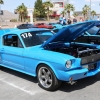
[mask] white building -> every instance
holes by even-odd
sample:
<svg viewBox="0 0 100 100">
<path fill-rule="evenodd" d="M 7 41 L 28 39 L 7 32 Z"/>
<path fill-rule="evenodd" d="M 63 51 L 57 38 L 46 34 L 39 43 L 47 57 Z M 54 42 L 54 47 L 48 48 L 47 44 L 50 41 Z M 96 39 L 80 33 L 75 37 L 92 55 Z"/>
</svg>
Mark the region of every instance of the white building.
<svg viewBox="0 0 100 100">
<path fill-rule="evenodd" d="M 61 11 L 64 10 L 64 5 L 68 3 L 69 0 L 49 0 L 49 1 L 53 3 L 53 8 L 51 8 L 49 9 L 53 11 L 53 14 L 50 16 L 55 17 L 60 16 Z M 48 1 L 48 0 L 47 0 L 47 1 Z"/>
<path fill-rule="evenodd" d="M 33 23 L 33 8 L 27 8 L 28 14 L 29 19 L 30 17 L 30 23 Z"/>
<path fill-rule="evenodd" d="M 64 0 L 51 0 L 49 1 L 53 3 L 53 8 L 51 8 L 49 9 L 53 11 L 51 12 L 53 12 L 51 16 L 54 17 L 59 17 L 61 12 L 64 8 Z"/>
</svg>

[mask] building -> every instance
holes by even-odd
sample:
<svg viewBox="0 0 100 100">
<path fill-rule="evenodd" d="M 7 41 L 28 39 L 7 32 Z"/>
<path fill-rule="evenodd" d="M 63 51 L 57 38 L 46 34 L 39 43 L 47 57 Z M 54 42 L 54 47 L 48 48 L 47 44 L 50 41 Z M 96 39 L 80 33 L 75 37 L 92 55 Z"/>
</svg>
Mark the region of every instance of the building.
<svg viewBox="0 0 100 100">
<path fill-rule="evenodd" d="M 53 6 L 54 7 L 49 9 L 52 10 L 52 14 L 51 17 L 59 17 L 62 10 L 63 12 L 64 8 L 64 5 L 69 2 L 68 1 L 69 0 L 50 0 L 48 1 L 52 2 Z M 66 2 L 66 1 L 67 1 L 67 2 Z"/>
<path fill-rule="evenodd" d="M 79 16 L 83 16 L 82 11 L 75 11 L 74 13 L 78 15 Z"/>
</svg>

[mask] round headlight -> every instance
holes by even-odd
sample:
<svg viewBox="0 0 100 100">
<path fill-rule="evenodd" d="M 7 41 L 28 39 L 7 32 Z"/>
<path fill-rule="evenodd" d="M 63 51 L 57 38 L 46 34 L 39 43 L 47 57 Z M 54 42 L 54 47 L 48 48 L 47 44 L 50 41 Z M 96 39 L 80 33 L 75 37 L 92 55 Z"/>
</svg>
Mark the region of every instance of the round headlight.
<svg viewBox="0 0 100 100">
<path fill-rule="evenodd" d="M 71 64 L 72 64 L 71 60 L 67 60 L 69 61 L 66 61 L 66 68 L 71 68 Z"/>
</svg>

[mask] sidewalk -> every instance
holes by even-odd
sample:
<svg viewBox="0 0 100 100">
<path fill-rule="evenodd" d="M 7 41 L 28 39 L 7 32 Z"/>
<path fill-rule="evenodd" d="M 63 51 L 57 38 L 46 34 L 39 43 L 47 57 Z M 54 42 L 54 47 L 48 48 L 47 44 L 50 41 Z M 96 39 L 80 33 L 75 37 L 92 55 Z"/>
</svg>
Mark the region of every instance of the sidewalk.
<svg viewBox="0 0 100 100">
<path fill-rule="evenodd" d="M 27 23 L 25 22 L 8 22 L 4 25 L 3 23 L 1 27 L 2 28 L 4 29 L 5 28 L 14 28 L 14 27 L 19 25 L 23 23 Z M 47 21 L 37 21 L 33 22 L 33 24 L 40 23 L 45 23 L 54 22 L 52 23 L 56 22 L 55 23 L 59 21 L 57 20 L 51 19 L 53 20 Z"/>
</svg>

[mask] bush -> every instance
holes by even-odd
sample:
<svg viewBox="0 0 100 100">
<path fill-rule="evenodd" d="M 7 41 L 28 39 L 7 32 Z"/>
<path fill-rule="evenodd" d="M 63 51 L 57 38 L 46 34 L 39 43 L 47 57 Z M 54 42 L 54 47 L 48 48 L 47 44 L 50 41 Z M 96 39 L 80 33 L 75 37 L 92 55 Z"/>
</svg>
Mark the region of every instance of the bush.
<svg viewBox="0 0 100 100">
<path fill-rule="evenodd" d="M 55 20 L 59 20 L 59 17 L 55 17 Z"/>
<path fill-rule="evenodd" d="M 10 22 L 17 22 L 17 19 L 11 19 Z"/>
</svg>

